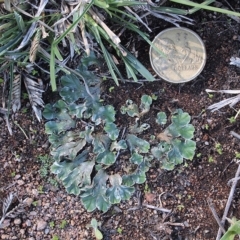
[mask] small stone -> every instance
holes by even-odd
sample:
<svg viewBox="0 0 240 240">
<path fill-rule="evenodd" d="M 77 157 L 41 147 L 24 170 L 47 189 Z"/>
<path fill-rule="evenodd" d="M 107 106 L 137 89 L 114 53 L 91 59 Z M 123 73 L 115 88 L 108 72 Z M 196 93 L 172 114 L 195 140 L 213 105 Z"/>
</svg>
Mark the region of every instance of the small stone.
<svg viewBox="0 0 240 240">
<path fill-rule="evenodd" d="M 25 184 L 26 183 L 22 180 L 18 180 L 17 182 L 19 186 L 21 186 Z"/>
<path fill-rule="evenodd" d="M 145 198 L 147 202 L 152 203 L 156 197 L 156 195 L 152 193 L 145 193 Z"/>
<path fill-rule="evenodd" d="M 23 236 L 25 233 L 25 229 L 21 229 L 20 232 Z"/>
<path fill-rule="evenodd" d="M 44 208 L 49 208 L 50 207 L 50 203 L 45 203 L 44 206 Z"/>
<path fill-rule="evenodd" d="M 186 227 L 190 227 L 189 223 L 186 221 L 184 221 L 184 226 Z"/>
<path fill-rule="evenodd" d="M 43 148 L 47 149 L 50 145 L 49 141 L 47 141 L 42 145 L 42 149 Z"/>
<path fill-rule="evenodd" d="M 206 140 L 205 145 L 209 145 L 209 142 L 207 141 Z"/>
<path fill-rule="evenodd" d="M 35 240 L 35 238 L 31 237 L 27 240 Z"/>
<path fill-rule="evenodd" d="M 9 235 L 6 234 L 2 234 L 1 238 L 2 236 L 2 239 L 9 239 Z"/>
<path fill-rule="evenodd" d="M 14 224 L 16 225 L 20 225 L 21 223 L 21 219 L 17 218 L 18 219 L 14 219 Z"/>
<path fill-rule="evenodd" d="M 29 214 L 32 216 L 36 216 L 37 214 L 37 212 L 35 211 L 31 211 Z"/>
<path fill-rule="evenodd" d="M 113 207 L 115 212 L 120 213 L 123 211 L 119 208 L 120 207 L 115 206 Z"/>
<path fill-rule="evenodd" d="M 31 206 L 31 205 L 33 201 L 33 199 L 31 198 L 26 198 L 24 201 L 24 202 L 27 206 Z"/>
<path fill-rule="evenodd" d="M 37 226 L 35 223 L 32 228 L 33 231 L 35 231 Z"/>
<path fill-rule="evenodd" d="M 1 225 L 2 228 L 6 228 L 6 227 L 10 226 L 10 219 L 5 219 Z"/>
<path fill-rule="evenodd" d="M 49 228 L 46 228 L 44 232 L 45 232 L 46 236 L 50 231 Z"/>
<path fill-rule="evenodd" d="M 45 221 L 41 219 L 42 220 L 38 220 L 37 223 L 37 231 L 40 231 L 45 229 L 47 225 L 47 221 L 46 223 Z"/>
<path fill-rule="evenodd" d="M 236 36 L 235 34 L 233 37 L 233 40 L 237 40 L 238 38 L 237 34 Z"/>
<path fill-rule="evenodd" d="M 37 189 L 32 189 L 32 194 L 36 196 L 39 194 Z"/>
<path fill-rule="evenodd" d="M 13 178 L 16 180 L 20 178 L 22 177 L 20 176 L 22 175 L 18 174 Z"/>
<path fill-rule="evenodd" d="M 29 219 L 25 221 L 27 222 L 25 222 L 28 227 L 30 227 L 32 225 L 30 220 Z"/>
</svg>

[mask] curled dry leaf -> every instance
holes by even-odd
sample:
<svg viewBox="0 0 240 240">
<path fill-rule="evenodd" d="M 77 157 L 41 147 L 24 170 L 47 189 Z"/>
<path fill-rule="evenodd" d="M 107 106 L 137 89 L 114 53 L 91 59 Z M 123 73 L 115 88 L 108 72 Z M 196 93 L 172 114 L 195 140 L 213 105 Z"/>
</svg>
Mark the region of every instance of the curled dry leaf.
<svg viewBox="0 0 240 240">
<path fill-rule="evenodd" d="M 162 141 L 166 141 L 164 142 L 170 143 L 172 139 L 172 134 L 171 136 L 168 132 L 164 131 L 166 132 L 163 132 L 157 135 L 157 139 L 158 139 Z"/>
<path fill-rule="evenodd" d="M 145 198 L 148 203 L 152 203 L 154 200 L 156 196 L 156 194 L 150 193 L 145 193 Z"/>
</svg>

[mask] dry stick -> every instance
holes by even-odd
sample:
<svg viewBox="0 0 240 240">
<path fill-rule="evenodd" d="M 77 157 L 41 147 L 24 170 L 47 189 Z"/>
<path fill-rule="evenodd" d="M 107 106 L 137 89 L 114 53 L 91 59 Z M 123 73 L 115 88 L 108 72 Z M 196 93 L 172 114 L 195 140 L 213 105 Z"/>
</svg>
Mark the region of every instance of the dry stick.
<svg viewBox="0 0 240 240">
<path fill-rule="evenodd" d="M 240 135 L 233 131 L 231 131 L 230 134 L 238 139 L 240 139 Z"/>
<path fill-rule="evenodd" d="M 214 207 L 214 205 L 212 201 L 212 199 L 208 198 L 210 199 L 207 199 L 208 204 L 211 211 L 213 215 L 219 226 L 219 227 L 224 234 L 226 231 L 223 226 L 220 219 L 219 218 L 216 211 Z"/>
<path fill-rule="evenodd" d="M 232 200 L 235 190 L 237 183 L 237 181 L 233 181 L 233 182 L 229 195 L 228 199 L 224 212 L 224 214 L 223 214 L 221 222 L 223 226 L 224 226 L 228 212 L 229 211 Z M 235 175 L 234 179 L 237 179 L 239 177 L 240 173 L 240 163 L 239 165 L 237 171 Z M 219 240 L 222 234 L 222 231 L 219 227 L 218 233 L 216 239 L 217 240 Z"/>
</svg>

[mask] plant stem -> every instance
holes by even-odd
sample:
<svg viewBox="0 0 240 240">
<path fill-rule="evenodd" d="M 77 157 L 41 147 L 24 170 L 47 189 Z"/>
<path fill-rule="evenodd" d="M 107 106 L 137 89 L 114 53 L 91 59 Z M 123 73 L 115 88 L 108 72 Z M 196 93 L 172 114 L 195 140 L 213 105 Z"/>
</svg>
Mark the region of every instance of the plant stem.
<svg viewBox="0 0 240 240">
<path fill-rule="evenodd" d="M 230 134 L 240 140 L 240 135 L 233 131 L 231 131 Z"/>
<path fill-rule="evenodd" d="M 224 234 L 226 231 L 223 226 L 220 219 L 219 218 L 216 211 L 214 207 L 214 205 L 212 201 L 212 199 L 207 199 L 208 204 L 211 211 L 215 219 L 219 226 L 219 227 Z"/>
<path fill-rule="evenodd" d="M 23 133 L 28 140 L 29 138 L 23 129 L 17 122 L 18 121 L 14 121 L 14 123 Z"/>
<path fill-rule="evenodd" d="M 233 181 L 231 189 L 229 195 L 227 203 L 225 208 L 224 213 L 222 217 L 221 224 L 224 226 L 228 212 L 230 208 L 230 207 L 233 197 L 237 183 L 237 181 Z M 233 179 L 237 179 L 239 177 L 240 173 L 240 163 L 237 170 L 237 171 L 235 175 L 235 178 Z M 222 232 L 221 228 L 219 228 L 218 233 L 216 239 L 217 240 L 219 240 L 222 234 Z"/>
</svg>

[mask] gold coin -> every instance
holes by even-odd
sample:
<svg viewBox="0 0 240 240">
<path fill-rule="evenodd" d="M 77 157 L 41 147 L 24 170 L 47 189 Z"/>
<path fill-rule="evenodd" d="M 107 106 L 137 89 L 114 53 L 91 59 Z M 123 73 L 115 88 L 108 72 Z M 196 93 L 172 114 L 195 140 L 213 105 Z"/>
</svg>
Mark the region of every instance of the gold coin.
<svg viewBox="0 0 240 240">
<path fill-rule="evenodd" d="M 206 52 L 204 44 L 200 37 L 194 32 L 186 28 L 169 28 L 159 33 L 155 38 L 152 43 L 150 50 L 150 59 L 152 67 L 157 74 L 162 78 L 167 81 L 173 83 L 180 83 L 187 82 L 195 78 L 200 74 L 204 67 L 206 62 Z"/>
</svg>

